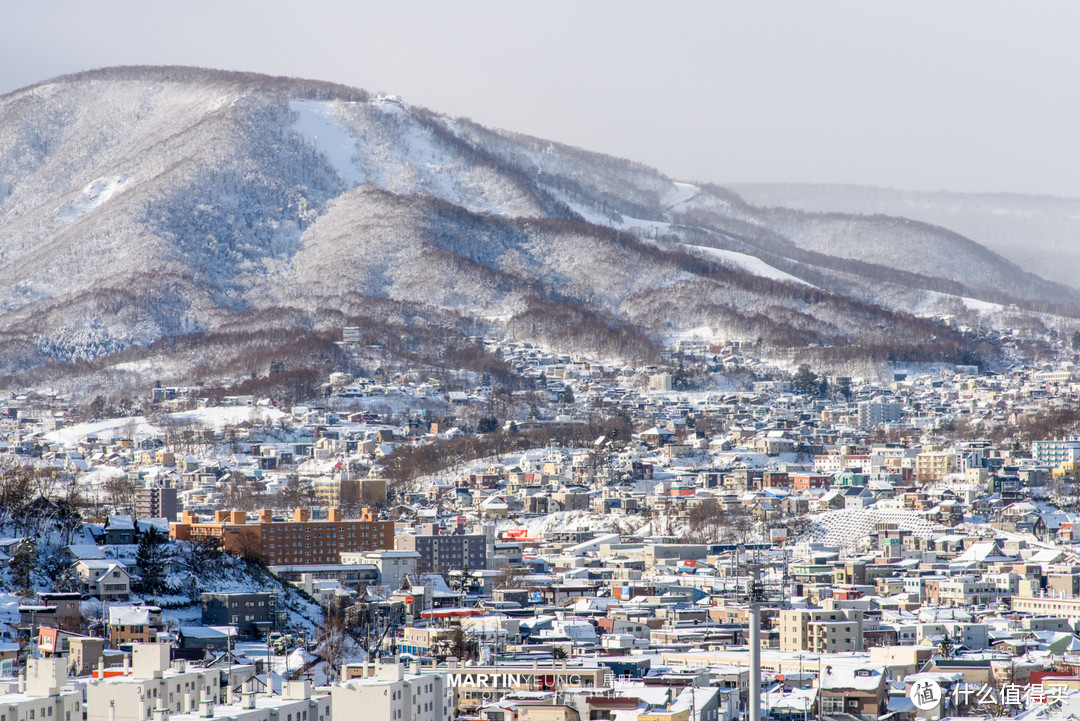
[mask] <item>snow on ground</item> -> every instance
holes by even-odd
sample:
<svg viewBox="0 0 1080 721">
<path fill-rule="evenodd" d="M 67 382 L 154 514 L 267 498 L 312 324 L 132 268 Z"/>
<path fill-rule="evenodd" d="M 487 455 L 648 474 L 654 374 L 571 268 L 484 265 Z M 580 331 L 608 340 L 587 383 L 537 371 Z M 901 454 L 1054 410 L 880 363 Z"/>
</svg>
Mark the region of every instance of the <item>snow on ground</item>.
<svg viewBox="0 0 1080 721">
<path fill-rule="evenodd" d="M 124 189 L 134 176 L 130 174 L 125 175 L 99 178 L 93 181 L 83 189 L 82 197 L 64 206 L 59 210 L 59 214 L 62 219 L 70 222 L 75 220 L 108 201 L 112 197 Z"/>
<path fill-rule="evenodd" d="M 925 291 L 926 300 L 923 306 L 917 310 L 922 313 L 931 312 L 938 301 L 959 301 L 969 310 L 987 314 L 993 314 L 1007 311 L 1006 306 L 973 298 L 934 291 Z"/>
<path fill-rule="evenodd" d="M 698 326 L 692 328 L 682 329 L 674 332 L 665 337 L 665 343 L 669 346 L 683 340 L 698 340 L 711 341 L 720 336 L 711 326 Z"/>
<path fill-rule="evenodd" d="M 815 287 L 811 284 L 795 276 L 780 270 L 766 263 L 761 259 L 751 255 L 732 251 L 703 246 L 684 244 L 687 249 L 703 255 L 714 257 L 752 274 L 776 280 L 790 282 Z"/>
<path fill-rule="evenodd" d="M 175 362 L 166 357 L 156 357 L 154 358 L 147 358 L 139 360 L 122 362 L 112 366 L 114 370 L 133 373 L 144 374 L 156 373 L 166 375 Z"/>
<path fill-rule="evenodd" d="M 191 423 L 196 426 L 216 430 L 245 421 L 260 424 L 268 422 L 275 423 L 288 416 L 275 407 L 255 406 L 218 406 L 171 413 L 168 417 L 179 423 Z M 44 434 L 44 440 L 70 447 L 78 444 L 80 438 L 90 435 L 94 435 L 100 438 L 111 438 L 118 434 L 127 434 L 130 425 L 137 434 L 154 434 L 161 430 L 149 423 L 143 415 L 108 419 L 73 425 Z"/>
<path fill-rule="evenodd" d="M 1006 307 L 1000 304 L 989 302 L 967 297 L 960 297 L 961 302 L 970 310 L 974 310 L 983 313 L 997 313 L 1007 311 Z"/>
<path fill-rule="evenodd" d="M 236 653 L 254 661 L 268 662 L 271 672 L 277 675 L 272 682 L 275 691 L 280 693 L 280 681 L 303 667 L 316 657 L 301 648 L 296 648 L 287 654 L 276 654 L 270 651 L 266 642 L 238 642 L 234 644 L 233 648 Z M 313 684 L 317 686 L 326 683 L 325 664 L 319 663 L 310 670 L 313 675 Z"/>
<path fill-rule="evenodd" d="M 170 417 L 179 422 L 189 422 L 209 428 L 220 430 L 228 425 L 235 425 L 243 421 L 251 422 L 257 424 L 268 423 L 276 423 L 288 415 L 275 407 L 263 406 L 218 406 L 202 408 L 170 414 Z"/>
<path fill-rule="evenodd" d="M 636 229 L 648 231 L 647 235 L 672 234 L 671 223 L 667 221 L 658 221 L 641 219 L 617 213 L 615 217 L 610 217 L 594 210 L 567 195 L 559 195 L 559 200 L 567 205 L 584 219 L 592 224 L 627 231 Z"/>
<path fill-rule="evenodd" d="M 527 529 L 529 537 L 534 538 L 557 531 L 570 530 L 612 531 L 621 523 L 641 521 L 639 520 L 610 515 L 601 515 L 588 511 L 557 511 L 540 517 L 512 520 L 505 520 L 497 522 L 496 531 L 523 529 Z"/>
<path fill-rule="evenodd" d="M 71 447 L 77 445 L 80 438 L 92 435 L 102 438 L 111 438 L 119 433 L 121 428 L 126 428 L 129 424 L 133 424 L 134 431 L 139 434 L 151 434 L 155 428 L 149 424 L 143 416 L 133 416 L 108 419 L 73 425 L 44 434 L 43 439 L 49 442 Z"/>
<path fill-rule="evenodd" d="M 674 182 L 672 189 L 665 193 L 662 199 L 662 203 L 667 211 L 671 210 L 690 201 L 700 193 L 700 188 L 692 184 L 680 182 Z"/>
<path fill-rule="evenodd" d="M 19 607 L 24 601 L 17 594 L 11 593 L 0 593 L 0 624 L 6 624 L 14 629 L 20 626 L 20 618 Z"/>
<path fill-rule="evenodd" d="M 350 187 L 354 187 L 367 181 L 363 173 L 353 160 L 356 153 L 356 140 L 343 126 L 337 118 L 337 107 L 342 101 L 290 100 L 290 109 L 299 115 L 293 126 L 296 131 L 311 142 L 329 161 Z"/>
<path fill-rule="evenodd" d="M 717 452 L 711 454 L 714 464 L 727 465 L 750 468 L 763 468 L 775 467 L 799 462 L 799 455 L 795 453 L 783 453 L 773 456 L 745 449 L 736 449 L 731 451 Z"/>
</svg>

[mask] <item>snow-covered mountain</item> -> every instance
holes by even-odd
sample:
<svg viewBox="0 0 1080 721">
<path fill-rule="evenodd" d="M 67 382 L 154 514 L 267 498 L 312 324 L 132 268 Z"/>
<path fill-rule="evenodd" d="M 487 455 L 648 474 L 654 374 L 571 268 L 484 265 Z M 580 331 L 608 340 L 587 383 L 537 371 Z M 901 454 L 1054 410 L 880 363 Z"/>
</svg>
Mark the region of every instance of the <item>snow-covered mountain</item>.
<svg viewBox="0 0 1080 721">
<path fill-rule="evenodd" d="M 1075 271 L 1080 261 L 1080 198 L 996 193 L 986 194 L 906 191 L 860 186 L 788 184 L 736 185 L 735 190 L 746 200 L 757 205 L 793 208 L 815 212 L 897 216 L 949 228 L 975 241 L 1021 267 L 1057 283 L 1080 289 L 1080 278 Z"/>
<path fill-rule="evenodd" d="M 952 356 L 970 345 L 955 332 L 910 314 L 950 295 L 1079 315 L 1076 291 L 1047 282 L 955 232 L 913 220 L 755 207 L 723 188 L 678 182 L 647 166 L 443 116 L 387 97 L 326 83 L 197 69 L 111 68 L 55 79 L 0 97 L 0 367 L 17 370 L 52 360 L 92 360 L 129 347 L 281 330 L 320 331 L 373 318 L 404 327 L 425 326 L 507 334 L 616 355 L 632 355 L 691 328 L 783 347 L 810 343 L 877 348 L 907 344 L 930 356 Z"/>
</svg>

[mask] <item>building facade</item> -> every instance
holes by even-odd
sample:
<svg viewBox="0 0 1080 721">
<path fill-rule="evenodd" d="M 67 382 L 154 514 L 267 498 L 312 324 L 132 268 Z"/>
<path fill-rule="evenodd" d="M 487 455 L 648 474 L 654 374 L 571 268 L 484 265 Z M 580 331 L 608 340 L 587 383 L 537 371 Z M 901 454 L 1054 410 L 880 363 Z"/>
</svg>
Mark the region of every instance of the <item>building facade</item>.
<svg viewBox="0 0 1080 721">
<path fill-rule="evenodd" d="M 332 706 L 331 721 L 350 721 L 358 717 L 396 721 L 451 721 L 454 717 L 454 694 L 449 681 L 449 674 L 439 671 L 420 673 L 415 669 L 410 674 L 398 663 L 380 664 L 373 669 L 367 667 L 346 669 L 346 680 L 331 688 Z"/>
<path fill-rule="evenodd" d="M 363 509 L 360 520 L 344 520 L 339 508 L 330 508 L 327 520 L 311 520 L 308 511 L 297 508 L 292 521 L 275 521 L 268 510 L 259 511 L 257 522 L 248 523 L 244 512 L 216 512 L 214 522 L 202 523 L 191 513 L 185 510 L 179 523 L 171 524 L 170 535 L 179 540 L 219 539 L 224 550 L 235 555 L 252 556 L 269 566 L 324 564 L 339 564 L 341 552 L 357 552 L 394 548 L 394 522 L 377 520 L 368 508 Z"/>
<path fill-rule="evenodd" d="M 234 625 L 241 634 L 249 634 L 261 628 L 268 628 L 273 620 L 272 613 L 273 609 L 272 596 L 268 593 L 211 593 L 203 592 L 201 600 L 202 622 L 205 626 L 224 625 Z"/>
<path fill-rule="evenodd" d="M 487 568 L 487 538 L 484 534 L 440 533 L 400 534 L 397 542 L 398 550 L 413 551 L 419 554 L 417 562 L 419 570 L 478 570 Z"/>
<path fill-rule="evenodd" d="M 863 651 L 863 615 L 860 609 L 848 609 L 825 608 L 821 609 L 793 609 L 780 611 L 780 650 L 785 651 L 809 651 L 819 653 L 830 653 Z"/>
<path fill-rule="evenodd" d="M 165 518 L 172 522 L 176 521 L 178 510 L 177 489 L 154 485 L 146 488 L 137 489 L 135 493 L 135 510 L 137 518 Z"/>
</svg>

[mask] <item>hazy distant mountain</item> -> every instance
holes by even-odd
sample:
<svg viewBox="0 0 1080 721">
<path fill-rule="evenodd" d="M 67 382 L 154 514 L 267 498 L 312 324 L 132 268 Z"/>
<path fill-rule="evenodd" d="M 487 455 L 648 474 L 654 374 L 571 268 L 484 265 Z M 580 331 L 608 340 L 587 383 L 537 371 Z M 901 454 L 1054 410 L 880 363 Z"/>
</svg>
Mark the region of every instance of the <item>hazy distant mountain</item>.
<svg viewBox="0 0 1080 721">
<path fill-rule="evenodd" d="M 778 206 L 818 212 L 900 216 L 949 228 L 977 242 L 1028 271 L 1079 290 L 1080 276 L 1074 270 L 1080 266 L 1080 198 L 1010 194 L 976 194 L 904 191 L 862 186 L 791 184 L 746 184 L 733 187 L 748 202 L 764 206 Z"/>
<path fill-rule="evenodd" d="M 908 314 L 955 296 L 1074 313 L 1077 295 L 1031 274 L 953 231 L 910 220 L 757 208 L 726 189 L 678 183 L 643 165 L 453 119 L 359 90 L 325 83 L 187 68 L 115 68 L 59 78 L 0 97 L 0 366 L 19 369 L 53 359 L 86 360 L 166 339 L 173 349 L 195 334 L 270 344 L 270 331 L 314 332 L 360 322 L 507 334 L 626 357 L 648 354 L 656 342 L 690 332 L 746 339 L 781 347 L 816 343 L 850 348 L 855 338 L 868 355 L 905 344 L 927 357 L 955 357 L 971 345 L 952 330 Z"/>
</svg>

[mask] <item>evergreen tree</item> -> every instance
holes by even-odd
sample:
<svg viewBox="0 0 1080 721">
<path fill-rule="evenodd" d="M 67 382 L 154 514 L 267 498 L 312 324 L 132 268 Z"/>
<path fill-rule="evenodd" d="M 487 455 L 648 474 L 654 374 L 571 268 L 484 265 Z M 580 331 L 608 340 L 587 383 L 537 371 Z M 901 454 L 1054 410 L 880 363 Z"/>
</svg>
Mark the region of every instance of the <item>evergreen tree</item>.
<svg viewBox="0 0 1080 721">
<path fill-rule="evenodd" d="M 36 538 L 27 538 L 19 547 L 9 564 L 13 581 L 19 591 L 21 596 L 28 597 L 32 594 L 32 572 L 37 566 L 38 558 Z"/>
<path fill-rule="evenodd" d="M 152 527 L 140 535 L 136 555 L 136 563 L 141 572 L 141 576 L 134 589 L 139 593 L 156 594 L 162 592 L 165 586 L 164 581 L 168 559 L 167 536 L 156 528 Z"/>
<path fill-rule="evenodd" d="M 952 657 L 955 652 L 955 643 L 948 633 L 946 633 L 938 644 L 938 650 L 941 656 L 946 659 L 952 658 Z"/>
<path fill-rule="evenodd" d="M 798 393 L 805 395 L 815 395 L 819 389 L 818 377 L 806 364 L 800 365 L 792 380 L 792 387 Z"/>
</svg>

